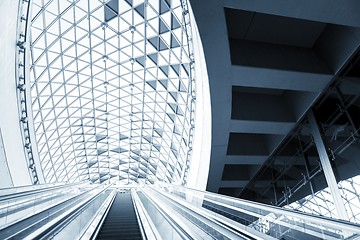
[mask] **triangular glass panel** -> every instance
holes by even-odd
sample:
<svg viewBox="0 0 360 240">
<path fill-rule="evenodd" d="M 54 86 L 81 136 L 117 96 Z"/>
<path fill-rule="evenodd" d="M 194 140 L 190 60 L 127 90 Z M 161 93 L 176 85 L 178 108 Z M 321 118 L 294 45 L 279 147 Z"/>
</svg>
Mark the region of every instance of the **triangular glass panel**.
<svg viewBox="0 0 360 240">
<path fill-rule="evenodd" d="M 137 155 L 140 156 L 140 150 L 136 149 L 132 150 L 132 154 L 133 153 Z"/>
<path fill-rule="evenodd" d="M 181 27 L 181 25 L 173 13 L 172 15 L 171 26 L 172 30 L 176 29 L 180 27 Z"/>
<path fill-rule="evenodd" d="M 168 66 L 161 66 L 159 67 L 162 72 L 168 77 Z"/>
<path fill-rule="evenodd" d="M 147 163 L 149 161 L 149 157 L 147 156 L 142 155 L 141 158 L 143 158 Z"/>
<path fill-rule="evenodd" d="M 174 143 L 172 142 L 170 147 L 172 150 L 176 150 L 178 148 L 176 148 Z"/>
<path fill-rule="evenodd" d="M 144 136 L 143 138 L 150 143 L 152 143 L 152 137 L 150 136 Z"/>
<path fill-rule="evenodd" d="M 161 38 L 160 36 L 159 39 L 159 48 L 158 49 L 159 51 L 164 50 L 169 48 L 166 44 Z"/>
<path fill-rule="evenodd" d="M 178 97 L 178 92 L 169 92 L 169 93 L 176 102 Z"/>
<path fill-rule="evenodd" d="M 145 14 L 144 16 L 144 9 L 145 11 L 144 4 L 143 3 L 141 4 L 135 8 L 135 11 L 138 13 L 144 18 Z"/>
<path fill-rule="evenodd" d="M 150 58 L 156 65 L 158 60 L 158 55 L 159 54 L 156 53 L 148 55 L 149 59 Z"/>
<path fill-rule="evenodd" d="M 106 138 L 108 136 L 104 135 L 99 135 L 99 134 L 95 136 L 96 141 L 98 142 Z"/>
<path fill-rule="evenodd" d="M 150 80 L 152 81 L 147 81 L 148 84 L 155 90 L 156 90 L 156 85 L 157 81 L 155 80 Z"/>
<path fill-rule="evenodd" d="M 108 173 L 101 173 L 99 174 L 100 178 L 102 178 L 108 175 Z"/>
<path fill-rule="evenodd" d="M 164 0 L 160 0 L 160 14 L 162 14 L 169 11 L 170 6 L 167 1 Z"/>
<path fill-rule="evenodd" d="M 186 71 L 187 75 L 189 75 L 190 71 L 190 65 L 187 63 L 183 64 L 182 65 L 184 70 Z"/>
<path fill-rule="evenodd" d="M 113 149 L 111 149 L 112 152 L 119 153 L 127 152 L 128 150 L 124 148 L 120 147 Z"/>
<path fill-rule="evenodd" d="M 92 162 L 88 162 L 87 164 L 89 168 L 96 164 L 97 162 L 98 161 L 94 161 Z"/>
<path fill-rule="evenodd" d="M 172 103 L 168 103 L 168 104 L 173 111 L 175 114 L 177 109 L 177 104 Z"/>
<path fill-rule="evenodd" d="M 133 4 L 133 0 L 125 0 L 131 7 Z"/>
<path fill-rule="evenodd" d="M 174 124 L 176 116 L 175 114 L 167 113 L 167 117 L 168 116 Z"/>
<path fill-rule="evenodd" d="M 176 112 L 177 115 L 184 116 L 184 114 L 180 107 L 178 105 Z"/>
<path fill-rule="evenodd" d="M 171 65 L 172 69 L 175 71 L 178 76 L 179 76 L 180 72 L 180 66 L 181 68 L 180 64 L 173 64 L 175 65 Z"/>
<path fill-rule="evenodd" d="M 141 57 L 136 58 L 136 62 L 137 62 L 143 67 L 145 67 L 145 59 L 146 61 L 145 56 L 141 56 Z"/>
<path fill-rule="evenodd" d="M 168 85 L 168 80 L 166 79 L 164 80 L 159 80 L 159 81 L 164 88 L 167 89 Z"/>
<path fill-rule="evenodd" d="M 112 174 L 109 175 L 111 179 L 112 178 L 119 176 L 118 175 Z"/>
<path fill-rule="evenodd" d="M 157 151 L 160 151 L 161 147 L 159 144 L 155 144 L 153 145 Z M 157 166 L 158 165 L 155 165 L 155 169 Z"/>
<path fill-rule="evenodd" d="M 128 139 L 128 136 L 125 135 L 120 133 L 119 136 L 119 140 L 123 140 Z"/>
<path fill-rule="evenodd" d="M 187 89 L 182 82 L 183 81 L 179 81 L 179 89 L 177 89 L 181 92 L 187 92 Z"/>
<path fill-rule="evenodd" d="M 180 135 L 181 134 L 177 127 L 175 126 L 174 125 L 173 132 L 174 133 Z"/>
<path fill-rule="evenodd" d="M 175 48 L 180 46 L 180 44 L 176 38 L 172 33 L 171 36 L 171 48 Z"/>
<path fill-rule="evenodd" d="M 159 18 L 159 32 L 160 34 L 170 31 L 169 27 L 163 22 L 162 18 Z"/>
<path fill-rule="evenodd" d="M 100 148 L 101 149 L 97 149 L 97 155 L 100 155 L 108 151 L 106 150 L 108 149 L 104 149 Z"/>
<path fill-rule="evenodd" d="M 170 8 L 171 6 L 171 1 L 173 0 L 165 0 L 165 1 Z"/>
<path fill-rule="evenodd" d="M 158 40 L 159 42 L 159 37 L 157 36 L 149 39 L 148 40 L 153 47 L 157 49 L 155 50 L 159 50 L 159 45 Z"/>
<path fill-rule="evenodd" d="M 105 4 L 104 9 L 104 21 L 107 22 L 108 22 L 113 19 L 118 15 L 119 0 L 111 0 Z"/>
<path fill-rule="evenodd" d="M 174 166 L 171 164 L 168 165 L 173 173 L 174 169 L 175 171 L 175 166 Z M 171 174 L 170 172 L 171 178 L 173 176 L 172 172 Z"/>
<path fill-rule="evenodd" d="M 163 136 L 163 131 L 164 130 L 160 129 L 156 128 L 158 129 L 154 129 L 157 134 L 161 137 Z"/>
</svg>

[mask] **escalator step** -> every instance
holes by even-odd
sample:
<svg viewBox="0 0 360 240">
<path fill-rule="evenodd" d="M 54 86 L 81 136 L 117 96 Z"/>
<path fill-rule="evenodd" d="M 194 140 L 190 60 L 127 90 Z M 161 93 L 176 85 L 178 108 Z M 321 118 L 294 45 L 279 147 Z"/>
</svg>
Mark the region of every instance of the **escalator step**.
<svg viewBox="0 0 360 240">
<path fill-rule="evenodd" d="M 142 239 L 132 200 L 130 192 L 126 192 L 124 193 L 117 193 L 117 194 L 102 226 L 96 239 Z"/>
</svg>

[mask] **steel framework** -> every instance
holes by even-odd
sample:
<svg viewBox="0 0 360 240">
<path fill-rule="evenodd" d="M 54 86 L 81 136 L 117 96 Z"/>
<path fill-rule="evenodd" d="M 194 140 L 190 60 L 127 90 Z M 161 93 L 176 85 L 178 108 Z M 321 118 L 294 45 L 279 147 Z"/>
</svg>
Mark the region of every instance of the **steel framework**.
<svg viewBox="0 0 360 240">
<path fill-rule="evenodd" d="M 191 150 L 194 119 L 195 84 L 188 11 L 185 1 L 151 0 L 147 1 L 123 0 L 102 1 L 78 0 L 73 1 L 53 0 L 33 0 L 32 6 L 30 56 L 31 68 L 30 73 L 33 117 L 40 161 L 46 182 L 71 182 L 87 180 L 98 182 L 118 180 L 124 182 L 153 181 L 160 179 L 169 182 L 185 182 Z"/>
</svg>

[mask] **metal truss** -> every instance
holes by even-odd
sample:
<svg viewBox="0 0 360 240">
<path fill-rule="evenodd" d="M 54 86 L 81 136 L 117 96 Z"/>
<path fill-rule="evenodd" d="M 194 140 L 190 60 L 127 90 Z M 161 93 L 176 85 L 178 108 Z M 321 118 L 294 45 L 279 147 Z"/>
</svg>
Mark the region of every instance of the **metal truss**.
<svg viewBox="0 0 360 240">
<path fill-rule="evenodd" d="M 30 95 L 29 93 L 28 80 L 26 81 L 27 70 L 25 66 L 28 66 L 28 59 L 26 56 L 26 48 L 27 50 L 29 36 L 28 31 L 28 22 L 30 11 L 30 5 L 29 1 L 24 0 L 19 2 L 19 7 L 17 27 L 17 35 L 16 64 L 15 72 L 17 89 L 17 94 L 19 110 L 19 118 L 20 127 L 22 135 L 24 147 L 24 154 L 27 161 L 27 165 L 29 173 L 32 179 L 32 184 L 38 184 L 40 181 L 38 173 L 39 169 L 37 169 L 35 162 L 34 146 L 32 144 L 30 129 L 29 119 L 31 115 L 28 108 Z"/>
<path fill-rule="evenodd" d="M 74 182 L 88 180 L 93 182 L 118 181 L 125 183 L 144 181 L 153 182 L 157 180 L 183 183 L 186 179 L 191 151 L 194 125 L 194 110 L 195 92 L 194 65 L 190 24 L 186 1 L 152 0 L 145 1 L 127 0 L 96 1 L 84 0 L 71 1 L 63 0 L 32 0 L 30 56 L 31 65 L 30 72 L 32 107 L 39 157 L 46 182 Z"/>
<path fill-rule="evenodd" d="M 338 217 L 336 212 L 334 203 L 328 187 L 324 189 L 319 191 L 314 194 L 315 195 L 310 195 L 298 201 L 291 203 L 285 207 L 309 213 L 330 217 Z M 349 217 L 349 220 L 356 223 L 360 223 L 360 175 L 352 178 L 338 182 L 338 186 L 343 200 L 345 205 L 346 211 Z"/>
</svg>

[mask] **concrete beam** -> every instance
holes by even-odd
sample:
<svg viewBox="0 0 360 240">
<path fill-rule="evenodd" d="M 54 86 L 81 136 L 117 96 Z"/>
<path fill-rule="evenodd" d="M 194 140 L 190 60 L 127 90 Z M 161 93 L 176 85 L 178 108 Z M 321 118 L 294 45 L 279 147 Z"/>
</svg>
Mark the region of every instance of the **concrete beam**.
<svg viewBox="0 0 360 240">
<path fill-rule="evenodd" d="M 221 181 L 222 176 L 224 167 L 224 156 L 226 155 L 227 145 L 222 145 L 220 146 L 212 146 L 211 153 L 211 159 L 209 171 L 209 176 L 207 186 L 207 191 L 216 192 L 218 192 L 219 185 Z"/>
<path fill-rule="evenodd" d="M 286 45 L 262 42 L 239 39 L 229 39 L 229 43 L 231 54 L 231 61 L 233 65 L 247 66 L 252 67 L 264 68 L 279 69 L 289 71 L 306 72 L 318 74 L 332 74 L 331 70 L 321 58 L 310 48 L 291 46 Z"/>
<path fill-rule="evenodd" d="M 326 63 L 333 73 L 338 73 L 342 70 L 342 68 L 351 58 L 356 52 L 360 46 L 360 28 L 339 26 L 335 25 L 328 25 L 324 30 L 320 36 L 314 47 L 315 50 L 318 54 Z"/>
<path fill-rule="evenodd" d="M 268 121 L 236 120 L 231 120 L 230 129 L 231 132 L 246 133 L 268 134 L 286 135 L 293 127 L 295 124 L 295 122 L 280 122 Z"/>
<path fill-rule="evenodd" d="M 242 188 L 246 186 L 248 182 L 248 180 L 238 180 L 234 181 L 230 180 L 224 180 L 220 182 L 220 186 L 218 187 L 223 188 Z"/>
<path fill-rule="evenodd" d="M 259 156 L 247 155 L 227 155 L 226 157 L 225 164 L 248 164 L 261 165 L 267 160 L 268 156 L 266 155 Z"/>
<path fill-rule="evenodd" d="M 261 68 L 245 66 L 232 65 L 232 84 L 235 86 L 266 88 L 302 91 L 319 92 L 329 83 L 332 78 L 332 74 L 319 73 L 301 72 L 285 70 L 265 68 Z"/>
<path fill-rule="evenodd" d="M 281 93 L 269 93 L 269 94 L 261 92 L 257 89 L 255 89 L 251 92 L 241 90 L 233 90 L 232 95 L 232 113 L 231 115 L 233 119 L 244 120 L 256 121 L 281 122 L 296 122 L 296 116 L 291 104 L 290 105 L 285 92 Z"/>
<path fill-rule="evenodd" d="M 360 2 L 357 0 L 347 0 L 349 1 L 333 0 L 304 1 L 294 0 L 281 0 L 275 1 L 270 4 L 264 4 L 264 1 L 260 0 L 245 1 L 233 0 L 224 0 L 225 7 L 255 12 L 270 14 L 294 18 L 303 19 L 336 24 L 349 26 L 360 27 L 360 14 L 357 12 L 360 8 Z"/>
</svg>

